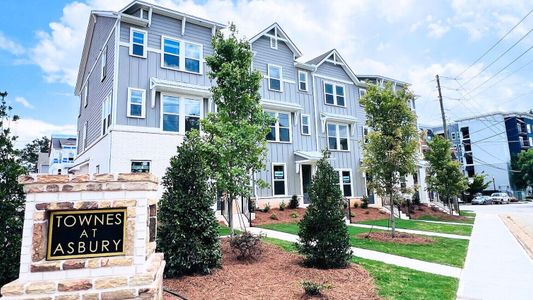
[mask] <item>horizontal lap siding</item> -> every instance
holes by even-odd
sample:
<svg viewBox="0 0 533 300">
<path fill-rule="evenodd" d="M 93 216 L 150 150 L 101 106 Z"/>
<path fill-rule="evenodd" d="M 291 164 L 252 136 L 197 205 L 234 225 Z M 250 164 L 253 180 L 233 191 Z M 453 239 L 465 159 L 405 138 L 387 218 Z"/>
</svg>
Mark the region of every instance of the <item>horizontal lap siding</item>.
<svg viewBox="0 0 533 300">
<path fill-rule="evenodd" d="M 101 120 L 102 108 L 102 102 L 112 91 L 113 87 L 114 69 L 114 53 L 115 43 L 113 26 L 115 20 L 103 17 L 98 17 L 95 27 L 94 35 L 88 56 L 92 63 L 87 65 L 88 70 L 96 63 L 94 68 L 88 79 L 88 107 L 84 107 L 80 96 L 80 101 L 81 113 L 78 119 L 78 130 L 82 135 L 85 122 L 88 122 L 87 146 L 89 146 L 101 136 L 102 128 Z M 111 36 L 106 45 L 107 47 L 107 70 L 105 79 L 101 82 L 101 59 L 98 55 L 103 47 L 105 41 L 112 29 Z M 82 142 L 81 136 L 78 136 L 80 146 Z M 87 147 L 78 147 L 78 152 L 85 148 Z"/>
<path fill-rule="evenodd" d="M 315 130 L 311 75 L 308 73 L 308 92 L 298 91 L 297 78 L 297 70 L 294 65 L 294 55 L 284 42 L 278 41 L 278 49 L 274 49 L 270 48 L 270 40 L 266 37 L 262 37 L 253 43 L 252 48 L 255 54 L 253 64 L 254 69 L 259 71 L 266 77 L 267 75 L 267 65 L 270 64 L 281 66 L 283 70 L 283 92 L 272 91 L 268 89 L 268 79 L 264 77 L 261 82 L 260 93 L 263 99 L 301 105 L 303 109 L 298 113 L 291 113 L 291 119 L 292 123 L 291 132 L 292 143 L 279 143 L 269 142 L 265 163 L 266 170 L 259 172 L 258 177 L 272 185 L 272 163 L 285 163 L 287 182 L 286 190 L 288 198 L 294 194 L 301 195 L 300 178 L 300 174 L 296 172 L 296 168 L 294 151 L 316 151 L 315 138 L 314 134 Z M 307 136 L 301 134 L 301 114 L 306 114 L 310 116 L 310 125 L 311 135 Z M 265 189 L 258 189 L 258 197 L 273 197 L 272 186 Z"/>
<path fill-rule="evenodd" d="M 162 35 L 196 43 L 203 44 L 203 58 L 213 54 L 213 49 L 211 43 L 211 29 L 186 22 L 185 34 L 181 36 L 181 20 L 177 20 L 164 16 L 153 14 L 151 26 L 147 28 L 139 28 L 148 32 L 148 45 L 147 58 L 134 57 L 129 55 L 129 48 L 125 46 L 120 46 L 120 70 L 118 92 L 117 124 L 123 125 L 158 128 L 160 127 L 160 94 L 157 92 L 155 107 L 151 107 L 151 97 L 149 86 L 151 76 L 160 79 L 201 86 L 211 86 L 211 80 L 207 77 L 208 69 L 204 60 L 203 65 L 203 74 L 199 75 L 185 72 L 161 68 L 161 39 Z M 146 119 L 127 118 L 127 96 L 128 87 L 146 89 Z M 130 26 L 136 27 L 126 23 L 121 23 L 121 41 L 129 43 Z"/>
</svg>

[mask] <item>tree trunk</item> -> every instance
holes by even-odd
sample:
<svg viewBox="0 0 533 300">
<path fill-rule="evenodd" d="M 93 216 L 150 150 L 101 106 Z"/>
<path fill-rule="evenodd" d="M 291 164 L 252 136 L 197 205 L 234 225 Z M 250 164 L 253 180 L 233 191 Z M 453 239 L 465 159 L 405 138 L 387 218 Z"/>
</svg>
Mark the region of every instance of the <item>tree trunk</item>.
<svg viewBox="0 0 533 300">
<path fill-rule="evenodd" d="M 391 189 L 390 194 L 390 205 L 391 213 L 390 218 L 391 216 L 391 233 L 393 239 L 395 236 L 395 223 L 394 208 L 393 193 Z"/>
<path fill-rule="evenodd" d="M 235 235 L 234 231 L 233 220 L 233 195 L 230 194 L 227 203 L 228 201 L 228 221 L 230 229 L 230 233 L 232 237 L 233 236 Z"/>
</svg>

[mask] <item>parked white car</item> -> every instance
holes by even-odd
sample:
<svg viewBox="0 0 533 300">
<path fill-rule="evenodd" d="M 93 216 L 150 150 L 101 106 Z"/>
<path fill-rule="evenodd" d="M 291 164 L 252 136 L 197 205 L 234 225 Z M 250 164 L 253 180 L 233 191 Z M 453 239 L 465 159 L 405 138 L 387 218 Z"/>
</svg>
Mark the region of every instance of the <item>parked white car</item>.
<svg viewBox="0 0 533 300">
<path fill-rule="evenodd" d="M 492 193 L 491 196 L 492 203 L 501 204 L 509 204 L 510 200 L 510 198 L 508 194 L 506 193 Z"/>
<path fill-rule="evenodd" d="M 478 196 L 474 198 L 471 203 L 473 204 L 471 205 L 477 205 L 475 204 L 483 205 L 492 204 L 492 198 L 488 196 Z"/>
</svg>

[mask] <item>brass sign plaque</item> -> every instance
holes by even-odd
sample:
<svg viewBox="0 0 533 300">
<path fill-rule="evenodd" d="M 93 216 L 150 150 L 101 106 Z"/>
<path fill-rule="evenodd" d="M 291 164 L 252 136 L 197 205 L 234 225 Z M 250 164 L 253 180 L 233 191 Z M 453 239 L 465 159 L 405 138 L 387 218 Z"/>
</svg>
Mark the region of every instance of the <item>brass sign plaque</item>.
<svg viewBox="0 0 533 300">
<path fill-rule="evenodd" d="M 125 255 L 124 246 L 126 234 L 126 208 L 118 208 L 116 209 L 90 210 L 68 211 L 51 211 L 49 220 L 47 254 L 47 260 L 54 260 L 76 258 Z"/>
</svg>

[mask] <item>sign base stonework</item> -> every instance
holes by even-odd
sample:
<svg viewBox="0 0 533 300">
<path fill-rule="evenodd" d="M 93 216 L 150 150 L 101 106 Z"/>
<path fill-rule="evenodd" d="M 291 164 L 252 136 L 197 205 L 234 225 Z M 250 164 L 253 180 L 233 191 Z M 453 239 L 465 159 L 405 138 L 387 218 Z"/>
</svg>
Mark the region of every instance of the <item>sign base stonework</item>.
<svg viewBox="0 0 533 300">
<path fill-rule="evenodd" d="M 99 300 L 124 299 L 162 299 L 162 284 L 165 261 L 162 253 L 156 253 L 157 197 L 158 180 L 153 175 L 146 173 L 122 173 L 118 174 L 76 175 L 45 175 L 23 176 L 18 181 L 24 185 L 26 195 L 25 216 L 21 250 L 20 270 L 18 279 L 5 285 L 1 289 L 2 299 Z"/>
</svg>

